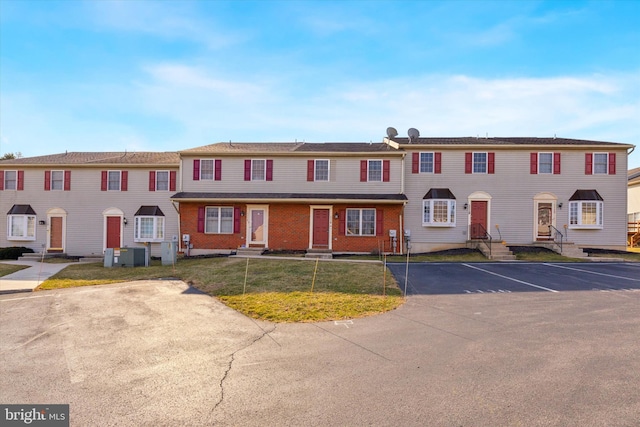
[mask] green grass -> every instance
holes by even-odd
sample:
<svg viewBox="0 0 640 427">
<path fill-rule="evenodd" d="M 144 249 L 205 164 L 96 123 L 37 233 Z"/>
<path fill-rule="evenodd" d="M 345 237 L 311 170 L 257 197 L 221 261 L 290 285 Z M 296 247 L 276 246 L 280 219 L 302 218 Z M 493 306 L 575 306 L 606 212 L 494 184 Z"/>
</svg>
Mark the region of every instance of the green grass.
<svg viewBox="0 0 640 427">
<path fill-rule="evenodd" d="M 640 262 L 640 253 L 628 252 L 626 253 L 613 253 L 609 254 L 603 253 L 593 253 L 589 256 L 594 257 L 601 257 L 616 258 L 620 258 L 630 262 Z"/>
<path fill-rule="evenodd" d="M 521 252 L 515 254 L 517 260 L 523 261 L 540 262 L 588 262 L 588 260 L 566 257 L 554 252 L 548 251 L 542 252 Z"/>
<path fill-rule="evenodd" d="M 8 264 L 0 263 L 0 277 L 10 274 L 15 272 L 30 267 L 27 265 L 22 265 Z"/>
<path fill-rule="evenodd" d="M 392 310 L 405 302 L 393 276 L 387 271 L 386 276 L 382 265 L 377 263 L 317 262 L 310 260 L 293 260 L 253 259 L 234 258 L 221 257 L 204 259 L 181 259 L 174 267 L 160 265 L 160 261 L 153 261 L 150 267 L 125 268 L 119 267 L 105 268 L 99 263 L 71 265 L 41 284 L 38 289 L 51 289 L 173 277 L 186 282 L 250 317 L 278 322 L 298 322 L 335 320 L 361 317 Z"/>
</svg>

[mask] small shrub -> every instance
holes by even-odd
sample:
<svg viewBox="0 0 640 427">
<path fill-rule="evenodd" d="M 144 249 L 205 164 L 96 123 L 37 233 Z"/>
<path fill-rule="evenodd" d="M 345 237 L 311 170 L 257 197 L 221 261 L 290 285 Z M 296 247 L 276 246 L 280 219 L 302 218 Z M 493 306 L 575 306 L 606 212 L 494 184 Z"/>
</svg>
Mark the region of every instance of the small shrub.
<svg viewBox="0 0 640 427">
<path fill-rule="evenodd" d="M 0 248 L 0 259 L 9 259 L 16 260 L 20 257 L 25 253 L 35 253 L 32 249 L 25 247 L 8 247 L 4 248 Z"/>
</svg>

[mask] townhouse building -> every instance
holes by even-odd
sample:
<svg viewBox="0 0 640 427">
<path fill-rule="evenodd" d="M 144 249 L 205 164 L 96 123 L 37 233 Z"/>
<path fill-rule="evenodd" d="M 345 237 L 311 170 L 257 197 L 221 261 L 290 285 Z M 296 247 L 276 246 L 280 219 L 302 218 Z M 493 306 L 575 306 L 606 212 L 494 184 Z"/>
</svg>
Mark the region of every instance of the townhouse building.
<svg viewBox="0 0 640 427">
<path fill-rule="evenodd" d="M 37 252 L 62 253 L 72 256 L 102 256 L 106 248 L 131 247 L 149 244 L 152 255 L 160 255 L 159 241 L 169 240 L 178 235 L 178 214 L 168 197 L 179 188 L 179 155 L 174 152 L 71 152 L 28 158 L 11 159 L 0 161 L 0 212 L 6 215 L 6 221 L 0 221 L 5 229 L 0 232 L 0 247 L 25 246 Z"/>
<path fill-rule="evenodd" d="M 403 152 L 383 143 L 220 143 L 180 151 L 182 191 L 170 197 L 174 202 L 179 203 L 181 233 L 189 236 L 192 254 L 215 252 L 227 252 L 241 248 L 284 250 L 307 250 L 319 252 L 365 252 L 394 250 L 388 234 L 402 230 L 402 211 L 407 199 L 402 190 L 402 164 Z"/>
<path fill-rule="evenodd" d="M 544 245 L 559 240 L 583 247 L 625 249 L 627 237 L 627 153 L 634 145 L 562 138 L 401 138 L 390 135 L 378 143 L 218 143 L 171 153 L 69 153 L 0 161 L 0 212 L 6 212 L 5 232 L 0 232 L 0 246 L 26 246 L 40 252 L 101 256 L 106 248 L 150 245 L 153 255 L 159 255 L 159 242 L 179 238 L 182 251 L 192 255 L 235 252 L 241 249 L 335 253 L 405 252 L 409 241 L 413 253 L 474 246 L 489 239 L 509 245 Z"/>
</svg>

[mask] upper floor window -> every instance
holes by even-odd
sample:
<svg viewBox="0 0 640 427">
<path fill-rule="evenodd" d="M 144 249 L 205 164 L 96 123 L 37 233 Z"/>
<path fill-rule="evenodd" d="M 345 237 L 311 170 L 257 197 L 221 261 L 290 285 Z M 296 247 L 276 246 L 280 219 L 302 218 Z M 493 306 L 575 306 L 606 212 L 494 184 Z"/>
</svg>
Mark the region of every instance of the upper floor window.
<svg viewBox="0 0 640 427">
<path fill-rule="evenodd" d="M 376 235 L 376 209 L 346 209 L 346 235 L 351 236 L 372 236 Z"/>
<path fill-rule="evenodd" d="M 128 187 L 128 171 L 112 170 L 107 171 L 102 171 L 102 175 L 101 188 L 102 191 L 127 191 Z"/>
<path fill-rule="evenodd" d="M 17 190 L 17 178 L 18 174 L 17 171 L 13 170 L 8 170 L 4 171 L 4 190 Z"/>
<path fill-rule="evenodd" d="M 149 171 L 149 191 L 176 191 L 176 171 Z"/>
<path fill-rule="evenodd" d="M 244 181 L 272 181 L 273 177 L 273 160 L 257 159 L 245 159 Z"/>
<path fill-rule="evenodd" d="M 434 153 L 428 152 L 426 153 L 419 153 L 420 155 L 419 169 L 420 173 L 434 173 Z"/>
<path fill-rule="evenodd" d="M 596 190 L 577 190 L 569 200 L 569 228 L 603 228 L 603 208 L 604 203 L 602 198 Z"/>
<path fill-rule="evenodd" d="M 465 153 L 465 173 L 472 174 L 493 174 L 495 170 L 495 153 L 491 152 L 475 152 L 471 153 Z"/>
<path fill-rule="evenodd" d="M 585 153 L 585 174 L 589 175 L 592 174 L 609 174 L 613 175 L 616 174 L 616 153 Z"/>
<path fill-rule="evenodd" d="M 58 170 L 53 170 L 55 171 L 51 171 L 51 190 L 63 190 L 64 178 L 64 171 Z"/>
<path fill-rule="evenodd" d="M 390 160 L 361 160 L 360 173 L 360 182 L 388 182 L 390 179 Z"/>
<path fill-rule="evenodd" d="M 329 160 L 319 159 L 321 160 L 307 160 L 307 181 L 329 181 L 329 172 L 330 164 Z"/>
<path fill-rule="evenodd" d="M 193 180 L 213 180 L 220 181 L 222 172 L 222 159 L 194 159 L 193 164 Z"/>
<path fill-rule="evenodd" d="M 437 174 L 441 173 L 441 152 L 414 152 L 412 155 L 412 173 L 416 174 L 421 173 L 433 173 Z"/>
<path fill-rule="evenodd" d="M 530 154 L 530 174 L 560 174 L 560 166 L 561 154 L 557 152 L 556 153 L 546 152 L 534 152 Z"/>
<path fill-rule="evenodd" d="M 168 191 L 169 189 L 169 171 L 157 171 L 156 174 L 156 190 L 161 191 Z"/>
</svg>

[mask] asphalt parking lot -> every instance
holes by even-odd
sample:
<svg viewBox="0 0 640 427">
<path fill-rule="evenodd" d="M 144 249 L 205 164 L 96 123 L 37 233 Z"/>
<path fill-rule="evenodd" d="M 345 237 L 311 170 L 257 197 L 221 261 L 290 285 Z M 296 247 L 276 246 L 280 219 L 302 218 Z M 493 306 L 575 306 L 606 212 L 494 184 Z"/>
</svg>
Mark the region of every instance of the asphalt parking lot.
<svg viewBox="0 0 640 427">
<path fill-rule="evenodd" d="M 591 291 L 640 291 L 640 263 L 523 263 L 410 263 L 408 269 L 407 295 L 418 295 L 490 293 Z M 402 289 L 404 287 L 407 268 L 405 264 L 394 263 L 388 265 Z"/>
<path fill-rule="evenodd" d="M 558 274 L 564 284 L 585 282 L 583 290 L 553 292 L 535 288 L 517 292 L 514 272 L 534 268 L 520 263 L 507 271 L 502 265 L 472 264 L 508 279 L 462 265 L 410 265 L 410 274 L 423 272 L 411 281 L 412 290 L 406 304 L 391 312 L 362 319 L 302 324 L 279 324 L 253 321 L 179 281 L 148 281 L 0 296 L 0 403 L 70 404 L 71 426 L 285 426 L 570 426 L 631 426 L 640 424 L 640 292 L 632 279 L 614 289 L 599 278 L 629 277 L 635 271 L 625 264 L 611 270 L 598 265 L 569 264 L 592 273 L 541 265 L 539 274 Z M 434 270 L 458 293 L 426 294 L 417 277 L 434 277 Z M 536 276 L 516 279 L 553 287 Z M 465 277 L 466 271 L 479 280 L 475 288 Z"/>
</svg>

